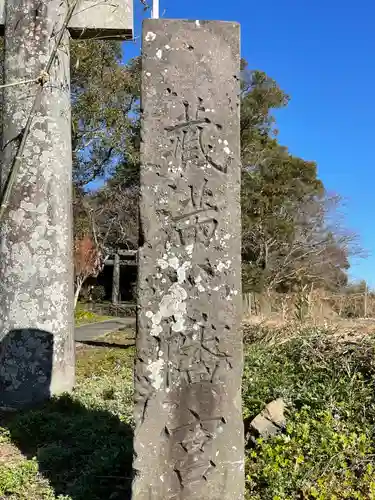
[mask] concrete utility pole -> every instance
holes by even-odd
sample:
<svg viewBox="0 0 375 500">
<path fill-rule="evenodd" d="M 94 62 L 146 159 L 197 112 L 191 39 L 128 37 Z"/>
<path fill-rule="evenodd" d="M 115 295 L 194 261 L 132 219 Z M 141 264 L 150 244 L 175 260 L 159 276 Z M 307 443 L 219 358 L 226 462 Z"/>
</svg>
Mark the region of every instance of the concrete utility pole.
<svg viewBox="0 0 375 500">
<path fill-rule="evenodd" d="M 132 12 L 132 0 L 69 0 L 9 0 L 5 3 L 0 2 L 0 25 L 5 27 L 5 48 L 4 81 L 6 85 L 29 80 L 34 82 L 4 88 L 3 143 L 3 156 L 0 169 L 3 214 L 0 231 L 0 406 L 17 407 L 35 402 L 72 389 L 74 382 L 73 262 L 72 255 L 72 172 L 69 43 L 70 36 L 81 38 L 94 37 L 98 38 L 115 37 L 122 39 L 132 38 L 133 29 Z"/>
<path fill-rule="evenodd" d="M 159 0 L 153 0 L 152 14 L 152 18 L 154 19 L 158 19 L 159 17 Z"/>
</svg>

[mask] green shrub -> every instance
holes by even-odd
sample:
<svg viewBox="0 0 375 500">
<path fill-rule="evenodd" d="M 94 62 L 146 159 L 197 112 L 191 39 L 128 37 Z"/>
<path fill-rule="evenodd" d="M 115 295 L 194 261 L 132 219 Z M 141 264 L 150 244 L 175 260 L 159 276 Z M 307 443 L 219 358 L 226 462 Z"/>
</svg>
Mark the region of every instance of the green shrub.
<svg viewBox="0 0 375 500">
<path fill-rule="evenodd" d="M 90 311 L 85 310 L 82 308 L 78 306 L 75 311 L 75 321 L 76 325 L 80 326 L 80 325 L 98 322 L 109 318 L 106 316 L 102 316 Z"/>
<path fill-rule="evenodd" d="M 93 287 L 93 289 L 91 295 L 93 301 L 96 302 L 100 302 L 104 300 L 106 296 L 106 290 L 104 286 L 100 285 Z"/>
<path fill-rule="evenodd" d="M 61 495 L 55 496 L 53 489 L 49 484 L 39 473 L 38 463 L 36 459 L 19 461 L 15 463 L 0 464 L 0 494 L 2 499 L 17 500 L 71 500 L 71 498 L 66 496 Z"/>
<path fill-rule="evenodd" d="M 288 406 L 286 433 L 265 441 L 258 439 L 255 447 L 247 450 L 246 469 L 247 498 L 269 500 L 316 499 L 323 500 L 346 499 L 375 499 L 375 455 L 374 434 L 375 408 L 374 386 L 375 380 L 374 345 L 370 339 L 359 345 L 340 343 L 325 332 L 314 330 L 310 332 L 300 332 L 297 338 L 274 345 L 267 343 L 253 343 L 246 351 L 243 398 L 245 416 L 252 418 L 270 401 L 278 397 L 283 397 Z"/>
<path fill-rule="evenodd" d="M 91 322 L 96 318 L 96 314 L 90 311 L 87 311 L 83 309 L 77 308 L 75 312 L 75 321 L 83 324 L 83 323 L 87 322 L 87 323 Z"/>
</svg>

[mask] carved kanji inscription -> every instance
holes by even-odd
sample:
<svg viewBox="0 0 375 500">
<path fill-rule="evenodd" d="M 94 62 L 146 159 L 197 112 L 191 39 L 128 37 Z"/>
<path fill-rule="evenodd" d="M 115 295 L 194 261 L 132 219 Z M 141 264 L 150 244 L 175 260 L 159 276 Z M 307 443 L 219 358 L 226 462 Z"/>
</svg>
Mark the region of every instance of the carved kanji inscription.
<svg viewBox="0 0 375 500">
<path fill-rule="evenodd" d="M 189 190 L 186 197 L 180 201 L 181 213 L 172 217 L 175 228 L 179 235 L 180 241 L 182 245 L 195 244 L 199 242 L 208 247 L 210 244 L 219 224 L 218 220 L 219 212 L 218 206 L 214 203 L 212 193 L 207 187 L 207 179 L 202 184 L 198 189 L 194 186 L 190 185 Z"/>
<path fill-rule="evenodd" d="M 189 164 L 197 167 L 212 167 L 217 171 L 226 174 L 232 161 L 230 149 L 225 145 L 224 141 L 220 138 L 222 125 L 213 123 L 207 115 L 207 110 L 203 104 L 203 99 L 198 97 L 195 106 L 194 116 L 192 116 L 193 107 L 189 101 L 185 100 L 182 103 L 184 110 L 184 119 L 177 124 L 164 127 L 171 141 L 173 157 L 178 167 L 184 172 Z M 222 144 L 223 157 L 221 160 L 215 159 L 214 149 Z M 217 141 L 217 145 L 213 144 Z"/>
<path fill-rule="evenodd" d="M 238 26 L 232 23 L 166 20 L 145 21 L 143 33 L 142 130 L 140 219 L 142 231 L 139 254 L 137 351 L 135 373 L 135 476 L 132 499 L 137 500 L 242 500 L 244 479 L 243 438 L 241 403 L 242 349 L 240 328 L 241 250 L 239 115 L 238 107 L 239 35 Z"/>
<path fill-rule="evenodd" d="M 169 336 L 165 336 L 163 340 L 162 349 L 166 351 L 167 356 L 166 373 L 166 388 L 171 387 L 182 382 L 189 384 L 203 381 L 216 382 L 216 377 L 219 370 L 229 370 L 232 368 L 231 361 L 231 354 L 225 351 L 220 345 L 220 340 L 218 332 L 203 325 L 194 324 L 188 332 L 180 333 L 173 333 L 171 329 Z"/>
</svg>

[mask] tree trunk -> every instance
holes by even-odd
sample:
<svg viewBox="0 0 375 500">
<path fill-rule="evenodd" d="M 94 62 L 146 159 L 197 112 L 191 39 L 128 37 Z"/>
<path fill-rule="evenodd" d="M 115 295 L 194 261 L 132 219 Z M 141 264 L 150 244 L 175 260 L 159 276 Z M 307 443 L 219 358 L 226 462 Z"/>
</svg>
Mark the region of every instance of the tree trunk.
<svg viewBox="0 0 375 500">
<path fill-rule="evenodd" d="M 80 292 L 82 288 L 83 282 L 84 284 L 84 279 L 79 279 L 76 284 L 76 288 L 74 296 L 74 309 L 75 311 L 78 301 Z"/>
</svg>

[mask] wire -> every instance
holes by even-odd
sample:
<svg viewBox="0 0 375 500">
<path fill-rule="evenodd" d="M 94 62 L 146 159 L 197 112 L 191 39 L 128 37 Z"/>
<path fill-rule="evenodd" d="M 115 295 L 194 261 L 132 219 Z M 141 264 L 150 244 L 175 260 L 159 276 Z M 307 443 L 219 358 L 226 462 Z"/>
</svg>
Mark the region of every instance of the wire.
<svg viewBox="0 0 375 500">
<path fill-rule="evenodd" d="M 16 86 L 26 84 L 32 83 L 36 83 L 40 80 L 38 79 L 29 79 L 31 80 L 27 80 L 16 82 L 10 83 L 8 84 L 0 85 L 0 89 Z"/>
</svg>

